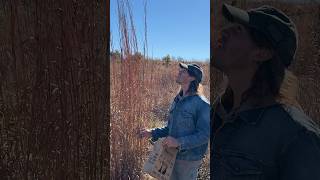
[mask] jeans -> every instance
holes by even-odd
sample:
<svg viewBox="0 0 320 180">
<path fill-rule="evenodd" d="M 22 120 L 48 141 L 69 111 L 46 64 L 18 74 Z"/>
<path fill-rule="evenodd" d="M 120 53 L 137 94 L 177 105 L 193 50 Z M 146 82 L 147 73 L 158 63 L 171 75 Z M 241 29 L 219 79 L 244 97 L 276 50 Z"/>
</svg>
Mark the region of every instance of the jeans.
<svg viewBox="0 0 320 180">
<path fill-rule="evenodd" d="M 195 180 L 197 179 L 198 171 L 199 168 L 201 163 L 201 160 L 195 161 L 180 160 L 176 159 L 173 169 L 172 176 L 171 174 L 170 180 Z"/>
</svg>

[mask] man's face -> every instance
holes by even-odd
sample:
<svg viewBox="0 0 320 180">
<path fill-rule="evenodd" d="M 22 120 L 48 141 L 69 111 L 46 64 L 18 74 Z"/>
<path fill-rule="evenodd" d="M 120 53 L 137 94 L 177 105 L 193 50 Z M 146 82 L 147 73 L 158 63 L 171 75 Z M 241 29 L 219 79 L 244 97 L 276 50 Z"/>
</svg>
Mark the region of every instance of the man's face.
<svg viewBox="0 0 320 180">
<path fill-rule="evenodd" d="M 194 77 L 190 76 L 187 70 L 188 69 L 180 68 L 179 67 L 179 71 L 177 77 L 176 82 L 181 85 L 185 84 L 189 84 L 188 83 L 194 80 Z"/>
<path fill-rule="evenodd" d="M 215 67 L 227 73 L 233 70 L 237 69 L 239 70 L 248 68 L 248 66 L 255 66 L 255 62 L 253 60 L 254 51 L 256 48 L 256 46 L 251 38 L 247 28 L 240 24 L 234 23 L 226 26 L 222 29 L 219 35 L 218 41 L 215 43 L 213 51 L 213 62 Z"/>
</svg>

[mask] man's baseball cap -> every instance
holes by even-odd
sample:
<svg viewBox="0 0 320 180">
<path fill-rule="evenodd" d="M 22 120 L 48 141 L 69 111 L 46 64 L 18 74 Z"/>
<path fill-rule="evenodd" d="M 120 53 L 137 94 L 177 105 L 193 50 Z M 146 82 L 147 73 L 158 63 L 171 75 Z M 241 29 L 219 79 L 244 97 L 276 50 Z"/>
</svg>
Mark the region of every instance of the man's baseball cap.
<svg viewBox="0 0 320 180">
<path fill-rule="evenodd" d="M 294 58 L 298 43 L 297 31 L 295 26 L 293 22 L 281 11 L 273 7 L 266 5 L 253 9 L 246 11 L 233 6 L 227 4 L 223 4 L 222 11 L 224 17 L 228 20 L 232 22 L 236 22 L 244 25 L 250 28 L 252 28 L 263 34 L 270 42 L 275 51 L 279 56 L 283 62 L 287 68 L 291 63 Z"/>
<path fill-rule="evenodd" d="M 186 69 L 191 76 L 195 77 L 198 82 L 200 83 L 202 80 L 203 72 L 202 68 L 198 65 L 193 63 L 191 64 L 179 63 L 180 68 Z"/>
</svg>

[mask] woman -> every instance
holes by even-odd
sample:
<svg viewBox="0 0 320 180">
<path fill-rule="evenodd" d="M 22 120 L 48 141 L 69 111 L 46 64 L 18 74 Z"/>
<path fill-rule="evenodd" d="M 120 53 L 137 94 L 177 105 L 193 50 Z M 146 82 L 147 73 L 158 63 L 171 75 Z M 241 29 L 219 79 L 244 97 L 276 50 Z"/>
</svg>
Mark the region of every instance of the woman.
<svg viewBox="0 0 320 180">
<path fill-rule="evenodd" d="M 177 96 L 174 99 L 169 111 L 169 116 L 167 126 L 160 128 L 150 129 L 143 129 L 139 132 L 141 137 L 150 138 L 154 141 L 162 137 L 166 137 L 163 142 L 163 146 L 176 148 L 179 150 L 177 154 L 175 163 L 171 177 L 172 180 L 193 180 L 197 179 L 198 169 L 201 163 L 201 160 L 204 156 L 207 150 L 210 133 L 210 106 L 208 100 L 201 94 L 201 84 L 203 72 L 201 68 L 196 64 L 189 64 L 179 63 L 180 70 L 176 80 L 176 82 L 180 85 L 181 89 Z"/>
</svg>

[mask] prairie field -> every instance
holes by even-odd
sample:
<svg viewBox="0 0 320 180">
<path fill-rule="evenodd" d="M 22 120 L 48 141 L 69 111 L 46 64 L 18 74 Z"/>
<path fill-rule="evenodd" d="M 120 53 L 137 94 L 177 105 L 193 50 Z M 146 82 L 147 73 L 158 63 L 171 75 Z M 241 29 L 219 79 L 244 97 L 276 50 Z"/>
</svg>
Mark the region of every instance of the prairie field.
<svg viewBox="0 0 320 180">
<path fill-rule="evenodd" d="M 141 168 L 143 167 L 143 163 L 152 147 L 152 145 L 146 140 L 138 139 L 136 133 L 138 129 L 143 127 L 150 128 L 163 126 L 167 120 L 169 106 L 179 89 L 179 85 L 175 81 L 176 76 L 179 68 L 178 63 L 173 61 L 168 63 L 157 60 L 145 60 L 140 57 L 132 57 L 125 60 L 111 59 L 110 65 L 111 69 L 111 134 L 110 138 L 111 150 L 111 175 L 112 179 L 146 179 L 151 178 L 141 172 Z M 209 73 L 209 62 L 198 62 L 203 69 L 205 75 L 203 83 L 205 96 L 209 99 L 210 88 Z M 209 175 L 209 169 L 208 158 L 206 158 L 200 173 L 200 179 L 206 179 Z"/>
</svg>

